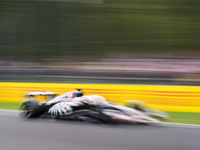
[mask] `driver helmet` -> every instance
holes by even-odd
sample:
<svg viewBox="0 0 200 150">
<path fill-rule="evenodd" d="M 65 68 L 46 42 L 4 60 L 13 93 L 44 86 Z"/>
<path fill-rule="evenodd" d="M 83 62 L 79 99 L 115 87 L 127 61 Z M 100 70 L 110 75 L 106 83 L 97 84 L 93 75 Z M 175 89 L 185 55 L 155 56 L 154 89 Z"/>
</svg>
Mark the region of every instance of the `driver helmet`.
<svg viewBox="0 0 200 150">
<path fill-rule="evenodd" d="M 79 90 L 75 92 L 75 97 L 82 97 L 84 93 L 85 92 L 81 91 L 83 89 L 79 88 L 76 90 Z"/>
<path fill-rule="evenodd" d="M 80 97 L 83 96 L 83 91 L 78 91 L 75 93 L 76 97 Z"/>
</svg>

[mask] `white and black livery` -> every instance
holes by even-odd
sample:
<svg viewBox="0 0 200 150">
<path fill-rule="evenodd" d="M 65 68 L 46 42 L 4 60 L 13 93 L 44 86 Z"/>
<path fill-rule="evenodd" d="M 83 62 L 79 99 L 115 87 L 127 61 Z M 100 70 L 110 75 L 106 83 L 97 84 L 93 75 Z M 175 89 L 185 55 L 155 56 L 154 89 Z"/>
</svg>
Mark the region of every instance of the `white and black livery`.
<svg viewBox="0 0 200 150">
<path fill-rule="evenodd" d="M 40 103 L 32 99 L 28 99 L 24 101 L 20 104 L 21 112 L 20 116 L 24 118 L 48 118 L 57 119 L 72 120 L 89 122 L 98 123 L 134 123 L 132 124 L 138 123 L 142 123 L 147 124 L 156 123 L 160 122 L 158 120 L 151 117 L 142 112 L 135 109 L 120 105 L 109 103 L 103 96 L 95 95 L 83 96 L 83 92 L 79 89 L 73 93 L 74 92 L 69 92 L 65 94 L 56 97 L 51 100 L 46 102 Z"/>
</svg>

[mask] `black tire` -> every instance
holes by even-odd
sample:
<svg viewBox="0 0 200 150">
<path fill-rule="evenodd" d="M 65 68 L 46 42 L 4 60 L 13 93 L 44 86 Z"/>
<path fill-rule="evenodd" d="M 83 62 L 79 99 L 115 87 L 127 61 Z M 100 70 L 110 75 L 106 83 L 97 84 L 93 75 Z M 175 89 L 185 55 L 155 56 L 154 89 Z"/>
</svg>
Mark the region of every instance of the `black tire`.
<svg viewBox="0 0 200 150">
<path fill-rule="evenodd" d="M 39 106 L 37 102 L 33 100 L 27 100 L 23 102 L 20 104 L 20 109 L 22 112 L 20 114 L 21 117 L 26 119 L 31 118 L 35 118 L 39 116 L 40 115 L 40 111 Z"/>
</svg>

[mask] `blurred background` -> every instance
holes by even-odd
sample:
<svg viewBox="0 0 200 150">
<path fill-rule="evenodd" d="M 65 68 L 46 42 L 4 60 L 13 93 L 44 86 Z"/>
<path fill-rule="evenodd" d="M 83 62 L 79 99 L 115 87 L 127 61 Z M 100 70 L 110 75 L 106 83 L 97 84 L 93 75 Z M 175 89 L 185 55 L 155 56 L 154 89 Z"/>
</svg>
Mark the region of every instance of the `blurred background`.
<svg viewBox="0 0 200 150">
<path fill-rule="evenodd" d="M 33 1 L 25 0 L 21 1 L 15 0 L 2 0 L 0 3 L 0 81 L 46 82 L 91 83 L 112 83 L 135 84 L 155 84 L 178 85 L 200 85 L 200 1 L 196 0 L 95 0 L 37 0 Z"/>
</svg>

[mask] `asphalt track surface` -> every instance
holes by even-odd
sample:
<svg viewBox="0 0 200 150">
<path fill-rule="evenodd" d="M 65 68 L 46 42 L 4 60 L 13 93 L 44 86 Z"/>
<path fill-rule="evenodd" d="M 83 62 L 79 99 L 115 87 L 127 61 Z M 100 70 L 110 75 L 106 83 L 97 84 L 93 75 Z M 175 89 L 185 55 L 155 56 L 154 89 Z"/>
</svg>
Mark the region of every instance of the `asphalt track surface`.
<svg viewBox="0 0 200 150">
<path fill-rule="evenodd" d="M 110 125 L 106 126 L 95 124 L 86 123 L 70 122 L 59 121 L 51 120 L 21 120 L 17 115 L 0 114 L 0 150 L 200 150 L 200 128 L 190 128 L 158 126 L 136 125 L 116 125 L 112 126 Z"/>
</svg>

